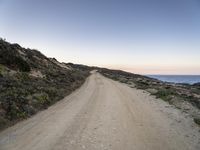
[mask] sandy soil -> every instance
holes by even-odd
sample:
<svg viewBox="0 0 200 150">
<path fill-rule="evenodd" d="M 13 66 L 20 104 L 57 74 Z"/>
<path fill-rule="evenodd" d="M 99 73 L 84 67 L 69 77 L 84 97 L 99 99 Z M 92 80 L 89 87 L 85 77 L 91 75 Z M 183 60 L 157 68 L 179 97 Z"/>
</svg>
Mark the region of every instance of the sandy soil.
<svg viewBox="0 0 200 150">
<path fill-rule="evenodd" d="M 60 101 L 48 109 L 39 113 L 33 117 L 29 119 L 19 123 L 12 127 L 7 129 L 0 133 L 0 150 L 79 150 L 83 149 L 92 150 L 165 150 L 200 150 L 200 128 L 194 124 L 192 120 L 188 115 L 183 113 L 164 102 L 149 95 L 147 92 L 128 87 L 127 85 L 110 80 L 97 73 L 93 73 L 87 80 L 83 86 L 69 96 Z"/>
</svg>

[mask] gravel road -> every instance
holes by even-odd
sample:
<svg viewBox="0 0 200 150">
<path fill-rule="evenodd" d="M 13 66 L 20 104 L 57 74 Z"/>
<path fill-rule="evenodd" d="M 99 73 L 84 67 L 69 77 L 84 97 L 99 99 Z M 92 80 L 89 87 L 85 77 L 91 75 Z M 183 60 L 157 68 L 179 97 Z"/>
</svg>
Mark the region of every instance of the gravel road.
<svg viewBox="0 0 200 150">
<path fill-rule="evenodd" d="M 0 133 L 0 150 L 84 150 L 82 149 L 91 150 L 162 150 L 200 150 L 200 138 L 199 127 L 193 123 L 191 118 L 163 101 L 156 99 L 144 91 L 131 88 L 126 85 L 104 77 L 98 73 L 94 72 L 86 81 L 82 87 L 54 105 L 30 118 L 17 124 L 16 125 L 5 130 Z"/>
</svg>

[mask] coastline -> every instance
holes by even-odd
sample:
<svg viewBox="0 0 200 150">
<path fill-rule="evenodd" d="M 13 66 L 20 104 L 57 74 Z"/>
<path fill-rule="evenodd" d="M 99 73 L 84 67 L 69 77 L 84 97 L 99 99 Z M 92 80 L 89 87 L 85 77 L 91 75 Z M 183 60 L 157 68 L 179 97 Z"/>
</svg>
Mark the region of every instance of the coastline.
<svg viewBox="0 0 200 150">
<path fill-rule="evenodd" d="M 172 83 L 183 84 L 188 84 L 192 85 L 198 83 L 200 83 L 200 75 L 162 75 L 157 74 L 153 75 L 143 75 L 145 76 L 156 79 L 160 80 L 164 82 Z"/>
<path fill-rule="evenodd" d="M 165 101 L 174 106 L 178 109 L 185 113 L 189 114 L 193 120 L 196 124 L 200 125 L 200 84 L 198 83 L 190 85 L 191 84 L 178 83 L 168 82 L 164 82 L 160 80 L 146 76 L 140 75 L 135 74 L 118 70 L 101 69 L 100 72 L 101 73 L 105 76 L 112 79 L 126 84 L 130 87 L 147 91 L 149 93 L 157 98 Z"/>
</svg>

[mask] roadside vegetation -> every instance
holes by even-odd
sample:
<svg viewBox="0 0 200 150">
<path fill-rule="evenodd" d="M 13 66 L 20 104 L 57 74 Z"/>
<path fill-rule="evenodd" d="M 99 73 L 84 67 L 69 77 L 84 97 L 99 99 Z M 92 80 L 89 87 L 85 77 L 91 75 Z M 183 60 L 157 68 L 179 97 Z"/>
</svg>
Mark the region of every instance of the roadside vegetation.
<svg viewBox="0 0 200 150">
<path fill-rule="evenodd" d="M 41 110 L 47 108 L 51 105 L 60 100 L 82 85 L 89 74 L 89 67 L 85 66 L 84 70 L 82 66 L 77 66 L 73 64 L 66 64 L 58 62 L 55 58 L 48 58 L 38 51 L 36 50 L 27 49 L 23 48 L 17 44 L 11 44 L 3 40 L 0 40 L 0 130 L 15 123 L 21 120 L 29 117 Z"/>
<path fill-rule="evenodd" d="M 145 90 L 156 97 L 165 101 L 179 109 L 180 109 L 184 112 L 188 113 L 194 118 L 194 122 L 200 125 L 200 83 L 192 84 L 194 85 L 186 84 L 178 84 L 166 82 L 162 82 L 162 81 L 144 76 L 118 70 L 111 70 L 107 69 L 103 68 L 105 69 L 99 69 L 99 72 L 105 76 L 112 79 L 120 82 L 125 83 L 132 87 L 139 89 Z"/>
<path fill-rule="evenodd" d="M 199 125 L 200 125 L 200 118 L 195 117 L 194 120 L 195 123 Z"/>
<path fill-rule="evenodd" d="M 164 82 L 144 76 L 118 70 L 111 70 L 103 68 L 93 67 L 89 67 L 84 65 L 68 63 L 60 63 L 54 58 L 48 58 L 37 50 L 31 49 L 26 49 L 17 44 L 11 44 L 0 38 L 0 130 L 14 124 L 19 121 L 27 118 L 35 114 L 39 111 L 47 108 L 71 93 L 73 91 L 81 86 L 89 75 L 91 70 L 97 70 L 102 74 L 107 77 L 120 82 L 128 84 L 130 87 L 145 90 L 156 97 L 168 102 L 183 111 L 188 113 L 193 116 L 195 123 L 200 124 L 200 82 L 193 85 L 185 84 L 177 84 Z"/>
</svg>

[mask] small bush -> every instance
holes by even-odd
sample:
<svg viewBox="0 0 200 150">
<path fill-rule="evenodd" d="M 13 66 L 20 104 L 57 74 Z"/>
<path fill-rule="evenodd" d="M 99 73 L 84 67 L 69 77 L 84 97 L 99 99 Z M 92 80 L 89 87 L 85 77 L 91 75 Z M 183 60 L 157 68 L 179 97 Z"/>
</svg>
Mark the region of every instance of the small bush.
<svg viewBox="0 0 200 150">
<path fill-rule="evenodd" d="M 8 122 L 6 119 L 1 116 L 0 117 L 0 131 Z"/>
<path fill-rule="evenodd" d="M 30 67 L 28 63 L 21 57 L 18 55 L 16 50 L 11 48 L 12 47 L 7 46 L 9 47 L 4 47 L 0 46 L 0 64 L 2 64 L 10 68 L 25 72 L 29 72 L 30 71 Z"/>
<path fill-rule="evenodd" d="M 149 83 L 148 83 L 144 81 L 136 81 L 136 87 L 139 89 L 148 89 L 149 87 Z"/>
<path fill-rule="evenodd" d="M 21 58 L 19 58 L 21 57 L 17 58 L 16 62 L 18 63 L 16 63 L 20 71 L 25 72 L 29 72 L 31 70 L 29 64 Z"/>
<path fill-rule="evenodd" d="M 1 64 L 0 66 L 0 74 L 2 74 L 3 70 L 3 66 Z"/>
<path fill-rule="evenodd" d="M 160 91 L 159 89 L 157 93 L 155 93 L 155 94 L 157 98 L 160 98 L 166 101 L 168 101 L 172 98 L 170 97 L 176 94 L 175 93 L 172 89 L 160 89 Z"/>
<path fill-rule="evenodd" d="M 36 99 L 41 106 L 46 108 L 50 103 L 50 100 L 48 94 L 43 92 L 44 93 L 41 93 L 35 96 Z"/>
<path fill-rule="evenodd" d="M 200 125 L 200 118 L 196 118 L 198 117 L 194 118 L 194 122 L 199 125 Z"/>
<path fill-rule="evenodd" d="M 10 101 L 7 108 L 7 115 L 6 115 L 9 120 L 14 120 L 19 118 L 21 116 L 19 114 L 21 113 L 18 106 L 17 106 L 15 102 Z"/>
</svg>

